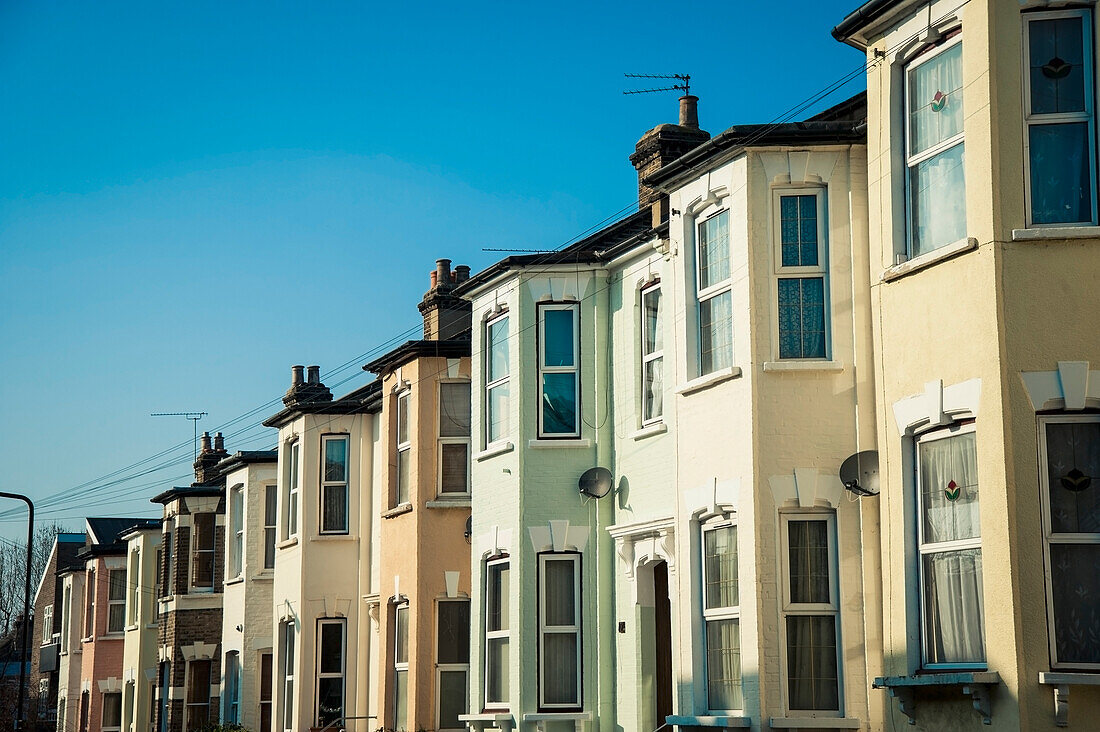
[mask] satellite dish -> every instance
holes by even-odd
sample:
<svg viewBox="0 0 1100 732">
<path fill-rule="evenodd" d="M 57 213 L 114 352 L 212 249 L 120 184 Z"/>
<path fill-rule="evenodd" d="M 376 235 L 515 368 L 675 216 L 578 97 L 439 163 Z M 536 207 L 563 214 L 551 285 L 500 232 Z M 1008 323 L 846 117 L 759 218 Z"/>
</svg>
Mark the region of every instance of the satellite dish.
<svg viewBox="0 0 1100 732">
<path fill-rule="evenodd" d="M 613 483 L 613 476 L 610 470 L 602 467 L 595 467 L 585 471 L 580 477 L 578 483 L 578 488 L 581 493 L 594 498 L 601 498 L 607 495 L 611 490 Z"/>
<path fill-rule="evenodd" d="M 862 451 L 852 455 L 843 462 L 839 474 L 842 482 L 847 490 L 858 496 L 874 496 L 879 494 L 879 457 L 877 451 L 872 450 L 868 451 Z"/>
</svg>

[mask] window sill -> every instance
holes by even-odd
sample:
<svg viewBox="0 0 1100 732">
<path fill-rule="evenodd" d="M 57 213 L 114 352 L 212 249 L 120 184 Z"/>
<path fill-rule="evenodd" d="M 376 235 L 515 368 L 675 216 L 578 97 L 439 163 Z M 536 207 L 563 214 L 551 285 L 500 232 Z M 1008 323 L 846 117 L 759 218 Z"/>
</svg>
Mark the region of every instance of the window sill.
<svg viewBox="0 0 1100 732">
<path fill-rule="evenodd" d="M 768 725 L 774 729 L 860 729 L 862 725 L 861 720 L 855 718 L 819 717 L 785 717 L 781 718 L 771 718 Z"/>
<path fill-rule="evenodd" d="M 467 495 L 457 498 L 439 498 L 435 500 L 427 500 L 424 507 L 434 509 L 462 508 L 469 509 L 471 506 L 471 498 Z"/>
<path fill-rule="evenodd" d="M 139 628 L 139 624 L 130 624 L 132 625 L 127 625 L 123 630 L 127 632 L 140 629 Z"/>
<path fill-rule="evenodd" d="M 488 712 L 490 713 L 470 714 L 462 714 L 457 717 L 460 721 L 469 723 L 469 728 L 482 732 L 487 726 L 508 732 L 515 729 L 515 721 L 511 714 L 507 712 Z"/>
<path fill-rule="evenodd" d="M 499 441 L 491 444 L 484 450 L 474 455 L 474 460 L 479 462 L 514 450 L 514 444 L 506 441 Z"/>
<path fill-rule="evenodd" d="M 679 727 L 706 727 L 729 728 L 751 728 L 751 718 L 747 717 L 712 716 L 694 716 L 672 715 L 665 718 L 667 724 Z"/>
<path fill-rule="evenodd" d="M 224 581 L 224 586 L 228 587 L 231 586 L 243 583 L 244 578 L 240 576 Z"/>
<path fill-rule="evenodd" d="M 1038 241 L 1061 240 L 1089 238 L 1100 238 L 1100 226 L 1055 226 L 1051 227 L 1039 227 L 1012 230 L 1012 241 Z"/>
<path fill-rule="evenodd" d="M 320 534 L 309 538 L 309 542 L 340 542 L 357 541 L 358 537 L 355 535 L 348 534 Z"/>
<path fill-rule="evenodd" d="M 124 639 L 124 630 L 118 631 L 111 631 L 104 634 L 96 638 L 95 641 L 114 640 L 120 640 Z"/>
<path fill-rule="evenodd" d="M 284 549 L 298 544 L 298 538 L 299 537 L 295 536 L 290 538 L 282 540 L 277 545 L 277 549 Z"/>
<path fill-rule="evenodd" d="M 590 448 L 593 442 L 587 438 L 564 438 L 562 439 L 533 439 L 528 441 L 528 447 L 534 449 L 557 448 Z"/>
<path fill-rule="evenodd" d="M 539 713 L 527 713 L 523 715 L 523 722 L 534 722 L 537 732 L 546 732 L 548 725 L 561 722 L 573 722 L 575 731 L 579 732 L 585 728 L 587 722 L 591 722 L 594 716 L 592 712 L 541 712 Z"/>
<path fill-rule="evenodd" d="M 682 385 L 676 389 L 676 393 L 682 395 L 686 395 L 697 392 L 734 378 L 741 376 L 742 372 L 741 367 L 729 367 L 694 379 Z"/>
<path fill-rule="evenodd" d="M 891 282 L 914 272 L 921 270 L 962 253 L 973 250 L 977 248 L 977 240 L 973 238 L 965 238 L 958 241 L 912 258 L 905 262 L 890 267 L 885 270 L 881 277 L 881 282 Z"/>
<path fill-rule="evenodd" d="M 1069 687 L 1074 685 L 1091 686 L 1100 686 L 1100 672 L 1039 672 L 1038 679 L 1040 684 L 1053 686 L 1055 714 L 1055 727 L 1069 727 L 1068 719 Z"/>
<path fill-rule="evenodd" d="M 999 673 L 986 671 L 949 671 L 941 672 L 922 673 L 908 676 L 876 677 L 871 688 L 887 689 L 890 695 L 898 699 L 900 711 L 908 717 L 912 723 L 916 724 L 916 691 L 920 688 L 927 688 L 961 686 L 963 693 L 970 696 L 974 707 L 981 716 L 983 724 L 991 724 L 991 689 L 1000 683 Z"/>
<path fill-rule="evenodd" d="M 663 422 L 659 422 L 644 426 L 630 434 L 630 438 L 634 440 L 640 440 L 667 432 L 667 425 Z"/>
<path fill-rule="evenodd" d="M 254 581 L 271 582 L 274 578 L 274 573 L 273 568 L 267 569 L 255 574 L 250 578 Z"/>
<path fill-rule="evenodd" d="M 395 507 L 385 511 L 381 515 L 383 519 L 388 519 L 396 517 L 412 511 L 413 507 L 411 503 L 405 502 Z"/>
<path fill-rule="evenodd" d="M 763 362 L 763 372 L 803 372 L 807 371 L 840 372 L 844 370 L 844 363 L 833 360 L 782 360 Z"/>
</svg>

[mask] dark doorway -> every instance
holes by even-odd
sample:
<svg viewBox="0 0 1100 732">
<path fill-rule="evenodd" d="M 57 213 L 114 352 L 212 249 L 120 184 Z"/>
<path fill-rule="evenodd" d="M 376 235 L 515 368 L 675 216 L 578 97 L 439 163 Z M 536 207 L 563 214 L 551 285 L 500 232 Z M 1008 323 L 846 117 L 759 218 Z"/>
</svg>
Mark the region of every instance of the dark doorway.
<svg viewBox="0 0 1100 732">
<path fill-rule="evenodd" d="M 666 562 L 660 562 L 653 567 L 654 601 L 654 612 L 656 683 L 655 707 L 657 727 L 664 725 L 666 717 L 673 714 L 672 644 L 671 627 L 671 614 L 668 579 L 668 568 Z"/>
</svg>

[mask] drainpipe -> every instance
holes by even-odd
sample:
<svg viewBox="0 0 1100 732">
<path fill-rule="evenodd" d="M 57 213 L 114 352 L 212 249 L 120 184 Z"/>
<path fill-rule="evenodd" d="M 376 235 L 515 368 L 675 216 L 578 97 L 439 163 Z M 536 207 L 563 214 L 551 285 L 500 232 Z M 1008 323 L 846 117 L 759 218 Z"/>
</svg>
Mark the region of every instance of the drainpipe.
<svg viewBox="0 0 1100 732">
<path fill-rule="evenodd" d="M 597 602 L 596 629 L 599 665 L 598 674 L 598 722 L 600 732 L 614 732 L 616 728 L 615 719 L 615 672 L 616 667 L 614 633 L 616 612 L 612 588 L 615 575 L 615 555 L 613 541 L 607 529 L 614 521 L 613 505 L 615 493 L 614 489 L 602 499 L 595 499 L 596 524 L 595 531 Z M 611 412 L 612 400 L 611 389 L 610 334 L 612 326 L 610 319 L 610 274 L 600 271 L 594 278 L 593 286 L 597 287 L 594 300 L 594 353 L 595 357 L 594 422 L 596 433 L 596 464 L 613 470 L 613 451 L 614 425 Z"/>
</svg>

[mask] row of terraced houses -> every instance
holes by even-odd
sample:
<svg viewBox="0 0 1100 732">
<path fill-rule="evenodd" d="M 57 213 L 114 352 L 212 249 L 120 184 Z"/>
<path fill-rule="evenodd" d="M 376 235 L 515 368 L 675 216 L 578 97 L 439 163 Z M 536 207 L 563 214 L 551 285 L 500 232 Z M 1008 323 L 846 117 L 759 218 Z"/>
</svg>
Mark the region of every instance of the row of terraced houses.
<svg viewBox="0 0 1100 732">
<path fill-rule="evenodd" d="M 1095 729 L 1100 715 L 1100 232 L 1097 171 L 1097 10 L 1092 0 L 871 0 L 842 20 L 832 35 L 866 54 L 868 91 L 798 123 L 736 125 L 713 137 L 699 128 L 695 97 L 682 97 L 678 122 L 646 131 L 630 158 L 638 172 L 640 210 L 557 252 L 507 257 L 477 274 L 440 258 L 421 304 L 425 333 L 363 366 L 375 379 L 348 394 L 333 396 L 315 367 L 294 366 L 283 409 L 264 423 L 278 432 L 277 450 L 229 453 L 220 436 L 204 437 L 193 484 L 160 492 L 161 520 L 88 519 L 84 535 L 60 535 L 36 603 L 37 675 L 48 729 L 82 732 L 187 732 L 214 720 L 239 723 L 254 732 L 421 730 L 642 732 L 704 729 L 999 730 Z"/>
</svg>

